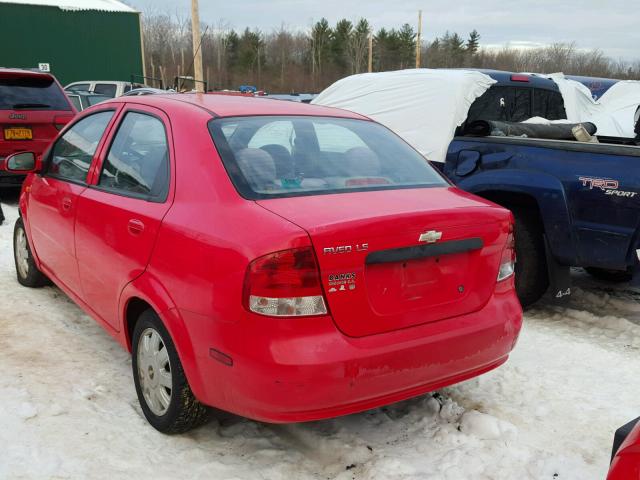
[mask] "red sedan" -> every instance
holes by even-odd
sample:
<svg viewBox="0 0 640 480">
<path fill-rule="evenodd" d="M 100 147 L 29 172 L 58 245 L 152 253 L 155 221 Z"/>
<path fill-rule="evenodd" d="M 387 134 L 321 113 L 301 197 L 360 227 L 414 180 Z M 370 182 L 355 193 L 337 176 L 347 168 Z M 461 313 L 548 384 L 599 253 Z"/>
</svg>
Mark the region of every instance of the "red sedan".
<svg viewBox="0 0 640 480">
<path fill-rule="evenodd" d="M 509 211 L 453 187 L 413 149 L 386 128 L 361 116 L 340 110 L 272 100 L 191 94 L 117 98 L 86 110 L 64 130 L 41 159 L 27 152 L 8 158 L 8 169 L 31 172 L 22 190 L 14 244 L 18 281 L 33 288 L 52 280 L 131 352 L 135 385 L 144 414 L 155 428 L 168 433 L 185 431 L 205 421 L 208 405 L 267 422 L 299 422 L 343 415 L 399 401 L 482 374 L 504 363 L 517 340 L 523 315 L 514 290 L 513 220 Z"/>
</svg>

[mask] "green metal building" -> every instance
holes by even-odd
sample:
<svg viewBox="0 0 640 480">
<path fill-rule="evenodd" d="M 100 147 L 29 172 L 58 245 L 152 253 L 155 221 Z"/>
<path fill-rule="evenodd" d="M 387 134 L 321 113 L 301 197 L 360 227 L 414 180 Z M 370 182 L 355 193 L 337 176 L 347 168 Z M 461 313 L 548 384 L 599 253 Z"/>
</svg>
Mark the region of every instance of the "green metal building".
<svg viewBox="0 0 640 480">
<path fill-rule="evenodd" d="M 144 75 L 144 65 L 140 13 L 117 0 L 0 0 L 0 67 L 47 68 L 47 64 L 52 72 L 63 85 L 80 80 L 117 80 L 130 81 L 132 75 Z"/>
</svg>

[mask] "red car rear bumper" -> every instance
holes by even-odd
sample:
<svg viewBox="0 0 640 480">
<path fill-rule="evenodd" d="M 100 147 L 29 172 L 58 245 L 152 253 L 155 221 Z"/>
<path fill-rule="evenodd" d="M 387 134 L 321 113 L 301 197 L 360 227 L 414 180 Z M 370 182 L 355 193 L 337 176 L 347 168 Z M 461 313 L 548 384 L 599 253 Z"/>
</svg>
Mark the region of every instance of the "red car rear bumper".
<svg viewBox="0 0 640 480">
<path fill-rule="evenodd" d="M 495 293 L 483 309 L 471 314 L 393 332 L 359 338 L 347 337 L 337 330 L 330 317 L 281 320 L 251 315 L 247 321 L 225 323 L 212 328 L 211 322 L 187 312 L 181 312 L 190 334 L 196 356 L 196 378 L 189 378 L 201 402 L 256 420 L 277 423 L 309 421 L 349 414 L 397 402 L 477 376 L 504 363 L 517 340 L 522 322 L 522 309 L 512 289 L 505 293 Z M 230 367 L 211 357 L 210 348 L 223 353 L 234 361 Z"/>
</svg>

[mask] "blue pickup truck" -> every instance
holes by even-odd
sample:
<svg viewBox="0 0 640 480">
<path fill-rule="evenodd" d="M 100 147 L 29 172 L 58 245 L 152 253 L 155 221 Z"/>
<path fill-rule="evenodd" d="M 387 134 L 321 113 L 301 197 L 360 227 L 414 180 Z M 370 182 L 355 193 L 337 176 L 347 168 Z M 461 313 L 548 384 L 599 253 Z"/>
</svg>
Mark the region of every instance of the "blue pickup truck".
<svg viewBox="0 0 640 480">
<path fill-rule="evenodd" d="M 640 143 L 633 139 L 599 137 L 599 143 L 515 136 L 495 136 L 495 129 L 486 136 L 477 136 L 477 128 L 473 136 L 457 135 L 450 145 L 443 172 L 456 184 L 463 189 L 493 201 L 512 210 L 516 220 L 516 284 L 522 304 L 527 306 L 539 299 L 551 287 L 553 296 L 559 299 L 571 295 L 569 270 L 571 266 L 585 267 L 593 275 L 611 280 L 639 280 L 640 230 Z"/>
</svg>

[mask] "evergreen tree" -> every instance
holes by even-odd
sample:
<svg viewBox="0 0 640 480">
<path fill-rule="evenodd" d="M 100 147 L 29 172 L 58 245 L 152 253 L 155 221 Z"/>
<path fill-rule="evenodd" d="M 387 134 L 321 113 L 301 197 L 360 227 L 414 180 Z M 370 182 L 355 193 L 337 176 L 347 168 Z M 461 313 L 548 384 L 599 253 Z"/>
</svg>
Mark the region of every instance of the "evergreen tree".
<svg viewBox="0 0 640 480">
<path fill-rule="evenodd" d="M 338 67 L 338 71 L 342 73 L 346 72 L 348 64 L 347 51 L 349 40 L 353 32 L 353 26 L 352 22 L 346 19 L 339 20 L 334 29 L 331 44 L 331 54 L 334 64 Z"/>
<path fill-rule="evenodd" d="M 416 34 L 412 26 L 408 24 L 404 24 L 397 34 L 399 46 L 399 68 L 409 68 L 415 66 Z"/>
<path fill-rule="evenodd" d="M 323 18 L 312 27 L 310 42 L 312 62 L 312 71 L 318 75 L 322 75 L 323 68 L 329 58 L 332 38 L 333 38 L 333 33 L 326 18 Z"/>
<path fill-rule="evenodd" d="M 466 47 L 467 52 L 468 52 L 473 55 L 474 54 L 478 51 L 479 47 L 480 34 L 478 33 L 476 29 L 474 29 L 469 35 L 469 39 L 467 40 Z"/>
</svg>

